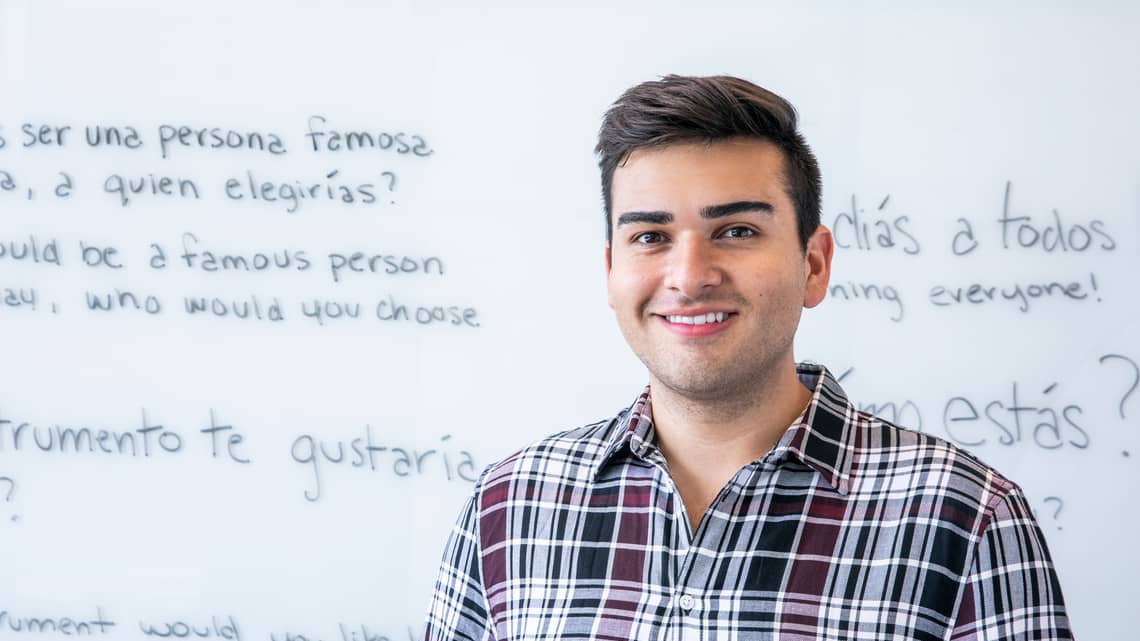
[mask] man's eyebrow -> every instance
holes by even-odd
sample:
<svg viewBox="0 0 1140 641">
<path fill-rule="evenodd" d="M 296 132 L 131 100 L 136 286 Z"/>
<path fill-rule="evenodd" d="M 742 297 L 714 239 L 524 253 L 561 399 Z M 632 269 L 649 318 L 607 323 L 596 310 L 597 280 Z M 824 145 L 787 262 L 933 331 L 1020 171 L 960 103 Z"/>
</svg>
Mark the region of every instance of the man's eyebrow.
<svg viewBox="0 0 1140 641">
<path fill-rule="evenodd" d="M 743 212 L 760 212 L 768 214 L 772 214 L 774 210 L 773 206 L 769 203 L 761 201 L 738 201 L 730 203 L 706 206 L 700 210 L 700 217 L 708 219 L 712 219 L 724 217 Z"/>
<path fill-rule="evenodd" d="M 702 208 L 699 215 L 703 218 L 714 219 L 745 212 L 757 212 L 772 214 L 774 210 L 773 206 L 769 203 L 761 201 L 737 201 L 729 203 L 707 206 Z M 633 211 L 620 214 L 617 219 L 615 227 L 619 227 L 625 224 L 642 223 L 657 224 L 661 225 L 673 222 L 674 217 L 672 213 L 664 211 Z"/>
<path fill-rule="evenodd" d="M 634 211 L 621 213 L 618 217 L 615 227 L 619 227 L 625 224 L 642 223 L 658 224 L 662 225 L 672 222 L 674 217 L 671 213 L 662 211 Z"/>
</svg>

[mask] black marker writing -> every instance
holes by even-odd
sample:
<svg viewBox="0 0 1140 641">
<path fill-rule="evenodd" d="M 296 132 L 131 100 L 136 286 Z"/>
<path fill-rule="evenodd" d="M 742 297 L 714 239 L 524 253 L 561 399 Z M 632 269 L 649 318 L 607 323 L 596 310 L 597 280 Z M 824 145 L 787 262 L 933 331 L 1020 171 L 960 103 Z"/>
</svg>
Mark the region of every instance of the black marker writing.
<svg viewBox="0 0 1140 641">
<path fill-rule="evenodd" d="M 54 147 L 61 147 L 65 145 L 68 132 L 73 128 L 68 125 L 59 126 L 45 124 L 37 125 L 33 123 L 22 123 L 21 130 L 23 134 L 22 146 L 26 148 L 41 146 Z"/>
<path fill-rule="evenodd" d="M 302 434 L 295 439 L 290 449 L 290 454 L 295 462 L 311 467 L 313 478 L 312 488 L 304 491 L 305 498 L 310 501 L 318 501 L 322 494 L 322 470 L 324 464 L 345 465 L 355 468 L 366 468 L 373 472 L 385 471 L 399 477 L 429 474 L 443 474 L 447 480 L 460 480 L 474 482 L 476 470 L 471 454 L 465 451 L 454 452 L 446 446 L 452 435 L 445 435 L 439 439 L 440 446 L 423 450 L 392 445 L 378 445 L 374 440 L 371 426 L 366 424 L 363 436 L 348 440 L 325 440 L 310 434 Z"/>
<path fill-rule="evenodd" d="M 1094 219 L 1085 225 L 1064 222 L 1058 209 L 1052 209 L 1051 221 L 1042 225 L 1036 222 L 1029 215 L 1015 216 L 1010 215 L 1010 202 L 1011 182 L 1007 180 L 1005 187 L 1002 214 L 998 221 L 1001 227 L 1002 243 L 1003 248 L 1008 249 L 1014 246 L 1029 249 L 1037 248 L 1049 253 L 1057 251 L 1066 252 L 1083 252 L 1091 248 L 1112 251 L 1117 247 L 1116 242 L 1108 232 L 1103 221 Z"/>
<path fill-rule="evenodd" d="M 843 249 L 856 249 L 865 251 L 898 248 L 907 254 L 915 255 L 921 252 L 921 246 L 918 240 L 907 228 L 909 224 L 909 217 L 905 215 L 890 217 L 880 214 L 875 217 L 867 217 L 864 210 L 859 208 L 856 197 L 852 194 L 850 212 L 842 212 L 835 217 L 832 227 L 836 245 Z M 877 209 L 880 213 L 888 206 L 890 196 L 888 195 L 880 201 Z"/>
<path fill-rule="evenodd" d="M 280 136 L 273 132 L 240 131 L 218 127 L 208 127 L 202 128 L 164 124 L 158 127 L 160 149 L 162 158 L 167 158 L 172 148 L 191 148 L 217 150 L 250 150 L 267 152 L 274 155 L 285 154 L 287 150 Z"/>
<path fill-rule="evenodd" d="M 1069 446 L 1084 450 L 1091 444 L 1088 433 L 1078 420 L 1083 413 L 1082 406 L 1075 404 L 1066 404 L 1058 410 L 1054 406 L 1051 398 L 1044 398 L 1057 389 L 1058 383 L 1052 383 L 1041 391 L 1041 402 L 1029 404 L 1020 396 L 1018 383 L 1014 381 L 1009 396 L 976 404 L 969 398 L 956 396 L 948 400 L 943 409 L 943 427 L 950 438 L 959 444 L 972 447 L 984 446 L 995 435 L 1000 445 L 1013 446 L 1028 438 L 1039 447 L 1051 450 Z"/>
<path fill-rule="evenodd" d="M 320 115 L 314 115 L 308 119 L 308 132 L 304 135 L 310 139 L 311 150 L 315 152 L 331 152 L 365 150 L 393 151 L 398 154 L 422 157 L 430 156 L 434 151 L 422 136 L 403 132 L 393 132 L 342 131 L 325 128 L 326 118 Z"/>
<path fill-rule="evenodd" d="M 154 295 L 137 294 L 129 290 L 116 289 L 111 292 L 99 293 L 88 291 L 84 293 L 86 306 L 89 311 L 96 311 L 109 312 L 118 310 L 141 311 L 149 315 L 156 315 L 162 312 L 163 306 L 160 300 Z"/>
<path fill-rule="evenodd" d="M 141 426 L 133 430 L 121 431 L 87 427 L 71 427 L 56 425 L 50 427 L 34 425 L 24 421 L 17 421 L 0 417 L 0 451 L 7 449 L 18 452 L 33 447 L 44 453 L 107 454 L 135 457 L 149 457 L 153 454 L 174 454 L 180 452 L 183 446 L 183 440 L 176 432 L 166 429 L 161 425 L 151 425 L 143 409 Z"/>
<path fill-rule="evenodd" d="M 833 299 L 852 300 L 885 301 L 892 304 L 895 309 L 893 314 L 889 317 L 891 321 L 899 322 L 904 318 L 905 308 L 897 289 L 891 285 L 881 285 L 862 283 L 849 282 L 843 283 L 836 283 L 829 285 L 828 292 Z"/>
<path fill-rule="evenodd" d="M 975 283 L 962 286 L 952 286 L 936 285 L 929 291 L 929 300 L 934 306 L 943 307 L 955 305 L 982 305 L 998 302 L 1006 302 L 1015 303 L 1019 311 L 1023 313 L 1030 311 L 1033 303 L 1039 299 L 1048 298 L 1064 301 L 1084 301 L 1097 292 L 1099 287 L 1094 274 L 1090 274 L 1087 283 L 1083 281 L 1045 281 L 998 286 L 989 284 Z"/>
<path fill-rule="evenodd" d="M 96 607 L 96 614 L 94 618 L 88 619 L 81 619 L 65 616 L 18 616 L 7 610 L 0 610 L 0 628 L 6 628 L 12 632 L 19 633 L 33 633 L 40 635 L 45 632 L 69 635 L 90 635 L 95 634 L 104 635 L 109 634 L 108 628 L 116 626 L 115 622 L 107 619 L 103 613 L 101 607 Z"/>
<path fill-rule="evenodd" d="M 188 296 L 183 298 L 185 312 L 190 315 L 200 315 L 221 318 L 231 317 L 242 320 L 267 320 L 273 322 L 283 321 L 285 318 L 281 303 L 275 296 L 265 301 L 255 295 L 251 295 L 243 299 L 224 299 L 217 297 L 198 297 Z"/>
<path fill-rule="evenodd" d="M 125 147 L 129 149 L 136 149 L 142 146 L 143 142 L 139 133 L 135 127 L 131 126 L 118 127 L 116 126 L 88 125 L 84 127 L 86 144 L 91 147 L 111 146 L 116 147 Z"/>
<path fill-rule="evenodd" d="M 106 193 L 117 196 L 121 206 L 126 207 L 137 197 L 142 195 L 165 196 L 197 199 L 201 198 L 200 189 L 195 181 L 188 178 L 164 176 L 149 173 L 141 176 L 124 176 L 117 174 L 111 174 L 104 180 L 103 189 Z"/>
<path fill-rule="evenodd" d="M 224 453 L 233 461 L 244 464 L 250 463 L 249 459 L 240 456 L 236 449 L 242 444 L 244 436 L 235 430 L 232 425 L 219 425 L 214 411 L 212 408 L 209 413 L 210 417 L 210 426 L 199 430 L 204 434 L 209 434 L 211 443 L 211 455 L 216 459 L 219 455 L 220 445 L 219 441 L 222 433 L 233 432 L 227 434 Z"/>
<path fill-rule="evenodd" d="M 422 273 L 426 275 L 444 275 L 444 266 L 442 260 L 434 256 L 416 258 L 405 256 L 378 254 L 367 255 L 362 252 L 354 252 L 350 254 L 342 253 L 329 253 L 329 270 L 334 282 L 340 282 L 344 271 L 355 273 L 383 273 L 389 275 Z"/>
<path fill-rule="evenodd" d="M 219 623 L 218 616 L 212 616 L 209 624 L 195 624 L 181 620 L 152 623 L 140 620 L 137 624 L 144 635 L 162 638 L 186 638 L 191 637 L 199 639 L 214 638 L 230 641 L 240 641 L 241 637 L 239 629 L 233 615 L 224 618 L 228 623 Z"/>
<path fill-rule="evenodd" d="M 0 261 L 28 261 L 38 264 L 50 264 L 58 267 L 62 266 L 61 256 L 57 240 L 53 238 L 43 241 L 34 235 L 30 235 L 27 240 L 0 240 Z"/>
</svg>

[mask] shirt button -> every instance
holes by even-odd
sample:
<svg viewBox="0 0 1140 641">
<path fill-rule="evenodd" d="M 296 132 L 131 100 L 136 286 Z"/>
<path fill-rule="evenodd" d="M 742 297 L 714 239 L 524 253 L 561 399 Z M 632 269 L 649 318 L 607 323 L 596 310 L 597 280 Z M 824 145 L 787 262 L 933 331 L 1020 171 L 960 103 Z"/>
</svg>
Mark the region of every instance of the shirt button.
<svg viewBox="0 0 1140 641">
<path fill-rule="evenodd" d="M 692 609 L 695 604 L 695 600 L 692 596 L 688 594 L 683 594 L 679 600 L 679 604 L 683 610 L 688 611 Z"/>
</svg>

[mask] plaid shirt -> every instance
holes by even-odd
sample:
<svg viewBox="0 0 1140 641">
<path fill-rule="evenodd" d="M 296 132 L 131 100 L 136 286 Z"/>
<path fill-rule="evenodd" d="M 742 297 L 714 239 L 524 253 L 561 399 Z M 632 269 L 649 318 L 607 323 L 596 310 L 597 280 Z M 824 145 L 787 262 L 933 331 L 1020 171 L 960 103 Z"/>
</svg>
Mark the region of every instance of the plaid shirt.
<svg viewBox="0 0 1140 641">
<path fill-rule="evenodd" d="M 1060 587 L 1043 538 L 1020 488 L 969 454 L 938 438 L 897 427 L 855 409 L 833 377 L 821 366 L 800 365 L 799 377 L 814 393 L 804 412 L 767 455 L 743 467 L 718 494 L 694 533 L 655 439 L 648 390 L 617 418 L 546 438 L 484 470 L 447 543 L 427 622 L 426 639 L 640 639 L 666 641 L 732 639 L 910 639 L 919 640 L 1072 639 Z"/>
</svg>

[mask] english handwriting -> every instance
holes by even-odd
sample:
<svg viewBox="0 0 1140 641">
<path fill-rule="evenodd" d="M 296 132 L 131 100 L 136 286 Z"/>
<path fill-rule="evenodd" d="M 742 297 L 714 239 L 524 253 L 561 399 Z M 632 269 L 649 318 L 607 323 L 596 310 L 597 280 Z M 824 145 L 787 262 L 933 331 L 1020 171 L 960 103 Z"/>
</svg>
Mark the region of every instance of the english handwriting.
<svg viewBox="0 0 1140 641">
<path fill-rule="evenodd" d="M 129 290 L 115 288 L 112 292 L 96 293 L 89 290 L 84 292 L 84 300 L 89 311 L 109 312 L 118 310 L 141 311 L 149 315 L 156 315 L 162 312 L 163 306 L 159 298 L 155 295 L 139 294 Z"/>
<path fill-rule="evenodd" d="M 849 281 L 844 283 L 834 283 L 829 285 L 828 291 L 833 300 L 851 300 L 884 301 L 893 305 L 894 311 L 888 318 L 896 323 L 904 318 L 905 308 L 898 291 L 893 285 L 879 285 Z"/>
<path fill-rule="evenodd" d="M 266 320 L 272 322 L 280 322 L 285 320 L 284 310 L 280 301 L 277 297 L 272 297 L 266 302 L 257 296 L 251 294 L 245 299 L 225 299 L 218 297 L 186 296 L 183 300 L 185 313 L 192 316 L 198 315 L 222 318 L 231 317 L 242 320 Z"/>
<path fill-rule="evenodd" d="M 84 241 L 79 242 L 80 252 L 83 263 L 88 267 L 95 267 L 106 266 L 111 269 L 122 269 L 123 265 L 117 257 L 118 249 L 112 246 L 94 245 L 90 245 Z"/>
<path fill-rule="evenodd" d="M 267 252 L 256 252 L 245 254 L 219 252 L 208 249 L 199 249 L 201 242 L 198 236 L 190 232 L 182 234 L 182 251 L 179 257 L 187 268 L 209 272 L 226 271 L 246 271 L 291 270 L 304 271 L 311 267 L 311 262 L 305 250 L 284 249 Z M 152 257 L 152 266 L 154 260 L 159 259 L 165 264 L 165 252 L 156 244 L 151 244 L 156 253 Z"/>
<path fill-rule="evenodd" d="M 955 305 L 981 305 L 998 302 L 1007 302 L 1016 303 L 1018 311 L 1024 313 L 1030 311 L 1032 304 L 1041 298 L 1051 298 L 1061 300 L 1084 301 L 1097 292 L 1099 288 L 1095 275 L 1090 273 L 1087 281 L 1070 280 L 1066 282 L 1058 281 L 1043 281 L 1024 284 L 1019 282 L 1006 286 L 978 283 L 973 283 L 963 286 L 934 285 L 929 292 L 929 300 L 934 306 L 943 307 Z"/>
<path fill-rule="evenodd" d="M 23 287 L 0 287 L 0 306 L 7 308 L 30 308 L 31 311 L 35 311 L 39 300 L 39 294 L 37 289 L 31 287 L 27 288 Z"/>
<path fill-rule="evenodd" d="M 57 240 L 53 238 L 44 241 L 33 234 L 28 236 L 28 240 L 0 240 L 0 261 L 29 261 L 36 264 L 50 264 L 58 267 L 62 266 L 61 256 Z"/>
<path fill-rule="evenodd" d="M 333 320 L 343 317 L 356 319 L 360 317 L 361 311 L 361 304 L 353 302 L 323 301 L 318 298 L 311 301 L 301 301 L 301 314 L 316 321 L 319 325 L 323 325 L 326 318 Z"/>
<path fill-rule="evenodd" d="M 392 295 L 386 298 L 380 299 L 375 306 L 375 316 L 382 321 L 392 321 L 413 322 L 421 325 L 444 324 L 475 328 L 480 327 L 480 323 L 477 319 L 478 312 L 475 308 L 452 305 L 448 306 L 416 306 L 413 311 L 409 312 L 409 306 L 398 302 Z"/>
<path fill-rule="evenodd" d="M 439 276 L 444 276 L 444 266 L 442 260 L 435 256 L 416 258 L 405 256 L 378 254 L 367 255 L 363 252 L 357 251 L 350 254 L 342 253 L 328 253 L 329 271 L 334 282 L 340 282 L 344 271 L 355 273 L 382 273 L 390 275 L 420 273 L 427 275 L 434 273 Z"/>
<path fill-rule="evenodd" d="M 209 624 L 198 624 L 182 620 L 168 621 L 153 623 L 141 620 L 138 623 L 140 629 L 145 636 L 164 638 L 210 638 L 223 639 L 227 641 L 241 641 L 241 635 L 236 621 L 232 615 L 228 615 L 222 619 L 227 623 L 219 623 L 218 617 L 213 615 Z"/>
</svg>

